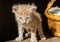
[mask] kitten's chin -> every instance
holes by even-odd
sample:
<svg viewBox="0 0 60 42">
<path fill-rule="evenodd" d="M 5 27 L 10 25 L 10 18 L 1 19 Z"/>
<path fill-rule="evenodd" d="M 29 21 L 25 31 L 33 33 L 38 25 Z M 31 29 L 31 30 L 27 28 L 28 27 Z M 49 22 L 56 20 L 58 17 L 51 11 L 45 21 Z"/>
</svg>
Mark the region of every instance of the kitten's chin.
<svg viewBox="0 0 60 42">
<path fill-rule="evenodd" d="M 24 22 L 20 22 L 20 24 L 26 24 Z"/>
</svg>

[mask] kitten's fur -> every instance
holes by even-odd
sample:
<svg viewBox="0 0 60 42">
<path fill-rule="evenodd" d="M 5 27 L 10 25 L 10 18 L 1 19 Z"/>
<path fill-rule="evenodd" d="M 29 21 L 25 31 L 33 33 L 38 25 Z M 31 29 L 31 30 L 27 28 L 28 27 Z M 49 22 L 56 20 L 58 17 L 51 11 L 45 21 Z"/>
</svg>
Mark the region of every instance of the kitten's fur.
<svg viewBox="0 0 60 42">
<path fill-rule="evenodd" d="M 21 41 L 23 40 L 23 36 L 24 28 L 28 31 L 26 32 L 30 32 L 31 34 L 31 41 L 29 42 L 37 42 L 36 34 L 36 30 L 38 30 L 39 34 L 39 35 L 41 39 L 42 40 L 46 39 L 43 33 L 42 26 L 42 21 L 41 17 L 37 11 L 36 13 L 36 9 L 37 7 L 32 4 L 33 5 L 25 4 L 20 4 L 18 5 L 14 5 L 12 9 L 12 12 L 15 13 L 16 20 L 18 24 L 18 27 L 19 37 L 16 38 L 16 40 Z"/>
</svg>

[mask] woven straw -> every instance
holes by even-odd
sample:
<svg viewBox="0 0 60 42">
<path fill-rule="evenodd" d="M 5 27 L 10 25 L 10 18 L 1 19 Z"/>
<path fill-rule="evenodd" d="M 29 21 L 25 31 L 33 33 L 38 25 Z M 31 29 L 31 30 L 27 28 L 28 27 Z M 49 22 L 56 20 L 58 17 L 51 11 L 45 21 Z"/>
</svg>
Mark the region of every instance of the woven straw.
<svg viewBox="0 0 60 42">
<path fill-rule="evenodd" d="M 60 16 L 59 16 L 52 14 L 45 14 L 48 19 L 48 24 L 49 28 L 52 32 L 53 35 L 56 36 L 60 37 Z"/>
</svg>

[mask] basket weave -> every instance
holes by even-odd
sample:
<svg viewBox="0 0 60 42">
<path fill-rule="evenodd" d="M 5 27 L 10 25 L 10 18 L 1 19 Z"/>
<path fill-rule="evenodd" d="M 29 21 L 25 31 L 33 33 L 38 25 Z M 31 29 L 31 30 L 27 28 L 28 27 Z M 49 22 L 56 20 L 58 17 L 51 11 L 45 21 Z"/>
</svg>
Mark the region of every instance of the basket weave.
<svg viewBox="0 0 60 42">
<path fill-rule="evenodd" d="M 48 19 L 48 24 L 49 28 L 52 32 L 53 35 L 59 37 L 60 37 L 60 16 L 59 16 L 52 14 L 45 14 Z"/>
</svg>

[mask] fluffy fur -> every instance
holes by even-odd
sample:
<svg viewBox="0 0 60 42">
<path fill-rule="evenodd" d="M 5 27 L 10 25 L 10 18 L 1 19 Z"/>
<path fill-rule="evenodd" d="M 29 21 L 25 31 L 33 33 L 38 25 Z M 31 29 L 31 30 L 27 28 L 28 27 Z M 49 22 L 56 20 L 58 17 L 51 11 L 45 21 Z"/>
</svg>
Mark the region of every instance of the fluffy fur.
<svg viewBox="0 0 60 42">
<path fill-rule="evenodd" d="M 41 39 L 42 40 L 46 39 L 43 33 L 42 26 L 42 20 L 40 15 L 37 11 L 36 13 L 37 6 L 36 6 L 32 4 L 33 5 L 27 4 L 21 4 L 17 5 L 14 5 L 12 9 L 12 12 L 15 13 L 16 20 L 18 24 L 18 28 L 19 36 L 15 39 L 18 41 L 22 41 L 23 39 L 23 33 L 25 28 L 27 31 L 27 32 L 31 33 L 31 38 L 30 42 L 37 42 L 36 34 L 36 30 L 38 30 L 39 34 L 39 35 Z"/>
</svg>

